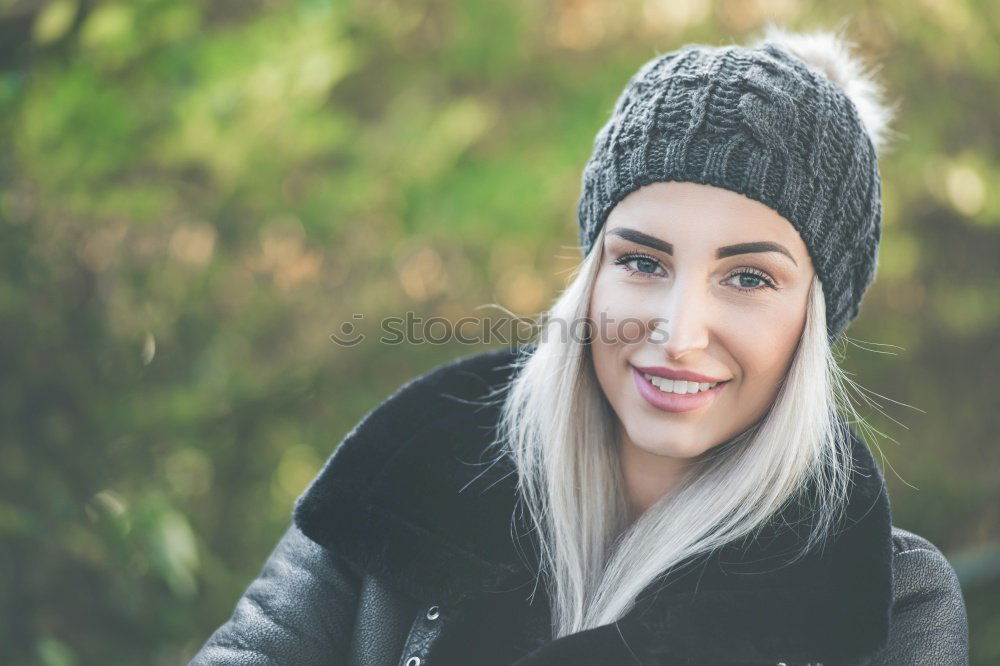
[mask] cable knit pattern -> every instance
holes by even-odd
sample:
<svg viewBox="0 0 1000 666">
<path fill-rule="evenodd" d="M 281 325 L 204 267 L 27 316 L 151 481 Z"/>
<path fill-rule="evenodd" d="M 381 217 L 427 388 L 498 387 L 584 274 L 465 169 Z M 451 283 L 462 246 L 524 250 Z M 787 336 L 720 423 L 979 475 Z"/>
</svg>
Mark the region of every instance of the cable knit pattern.
<svg viewBox="0 0 1000 666">
<path fill-rule="evenodd" d="M 586 255 L 614 206 L 633 191 L 653 182 L 684 181 L 713 185 L 741 193 L 772 208 L 791 223 L 803 239 L 825 291 L 828 337 L 831 344 L 858 314 L 863 295 L 875 277 L 882 213 L 880 178 L 876 150 L 850 98 L 838 85 L 776 44 L 767 42 L 758 47 L 689 45 L 649 60 L 636 72 L 618 98 L 611 117 L 599 131 L 583 173 L 578 212 L 581 247 Z"/>
</svg>

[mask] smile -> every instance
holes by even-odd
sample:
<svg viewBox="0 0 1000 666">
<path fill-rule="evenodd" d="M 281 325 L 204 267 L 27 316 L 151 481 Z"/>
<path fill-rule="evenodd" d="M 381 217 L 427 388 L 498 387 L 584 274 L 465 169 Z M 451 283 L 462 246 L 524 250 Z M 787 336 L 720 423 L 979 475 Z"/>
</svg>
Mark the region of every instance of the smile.
<svg viewBox="0 0 1000 666">
<path fill-rule="evenodd" d="M 701 383 L 679 380 L 673 380 L 657 377 L 643 373 L 644 378 L 663 392 L 683 395 L 686 394 L 692 394 L 707 390 L 719 384 L 719 382 L 707 383 Z"/>
<path fill-rule="evenodd" d="M 672 412 L 683 412 L 698 409 L 711 403 L 729 382 L 701 383 L 678 380 L 671 380 L 650 375 L 639 371 L 634 366 L 630 366 L 635 384 L 640 395 L 653 407 L 663 411 Z"/>
</svg>

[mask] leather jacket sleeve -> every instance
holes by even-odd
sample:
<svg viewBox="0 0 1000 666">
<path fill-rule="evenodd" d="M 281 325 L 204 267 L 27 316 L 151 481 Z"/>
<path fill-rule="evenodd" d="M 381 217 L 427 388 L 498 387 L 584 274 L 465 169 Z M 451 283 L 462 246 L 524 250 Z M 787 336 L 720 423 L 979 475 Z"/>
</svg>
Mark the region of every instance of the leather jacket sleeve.
<svg viewBox="0 0 1000 666">
<path fill-rule="evenodd" d="M 884 647 L 862 664 L 875 666 L 900 664 L 945 666 L 964 666 L 969 663 L 969 638 L 966 609 L 958 577 L 952 566 L 936 546 L 921 536 L 896 528 L 893 537 L 894 545 L 893 568 L 894 600 L 888 641 Z"/>
<path fill-rule="evenodd" d="M 275 666 L 287 664 L 346 664 L 357 609 L 360 583 L 358 575 L 291 524 L 266 561 L 260 573 L 238 601 L 230 619 L 213 633 L 190 663 L 194 666 L 222 665 L 231 666 Z"/>
</svg>

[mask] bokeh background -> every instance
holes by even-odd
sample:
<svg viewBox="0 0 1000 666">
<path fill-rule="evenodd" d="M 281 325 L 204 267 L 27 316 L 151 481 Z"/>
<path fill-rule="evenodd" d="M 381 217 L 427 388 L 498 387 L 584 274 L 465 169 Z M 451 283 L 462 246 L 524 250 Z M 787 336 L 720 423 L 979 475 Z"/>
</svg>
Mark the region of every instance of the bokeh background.
<svg viewBox="0 0 1000 666">
<path fill-rule="evenodd" d="M 886 215 L 878 278 L 852 328 L 845 364 L 885 412 L 862 403 L 862 412 L 885 434 L 872 443 L 890 486 L 895 523 L 933 540 L 959 571 L 970 617 L 973 664 L 1000 664 L 1000 454 L 997 399 L 1000 230 L 1000 4 L 983 0 L 800 1 L 796 0 L 133 0 L 0 0 L 0 605 L 0 663 L 49 665 L 185 663 L 228 614 L 289 521 L 292 504 L 348 429 L 399 385 L 437 364 L 497 344 L 380 344 L 378 320 L 407 313 L 450 320 L 501 313 L 475 309 L 490 302 L 526 316 L 541 310 L 556 295 L 577 259 L 575 207 L 583 164 L 621 88 L 641 63 L 687 42 L 743 43 L 771 19 L 802 30 L 841 23 L 899 104 L 894 149 L 882 158 Z M 351 348 L 329 339 L 349 320 L 370 338 Z"/>
</svg>

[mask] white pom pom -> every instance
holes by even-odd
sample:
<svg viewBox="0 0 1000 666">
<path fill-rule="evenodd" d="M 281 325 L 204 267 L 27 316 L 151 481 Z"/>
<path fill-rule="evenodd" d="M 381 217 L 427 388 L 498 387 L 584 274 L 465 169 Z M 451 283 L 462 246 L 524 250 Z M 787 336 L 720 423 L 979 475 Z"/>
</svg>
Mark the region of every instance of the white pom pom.
<svg viewBox="0 0 1000 666">
<path fill-rule="evenodd" d="M 752 46 L 759 46 L 767 42 L 775 43 L 824 75 L 843 90 L 855 105 L 861 120 L 877 152 L 881 153 L 888 144 L 891 133 L 889 126 L 896 108 L 885 105 L 882 101 L 883 91 L 870 72 L 866 71 L 862 61 L 852 54 L 851 49 L 854 45 L 839 32 L 820 30 L 809 32 L 793 32 L 772 23 L 765 25 L 764 35 Z"/>
</svg>

